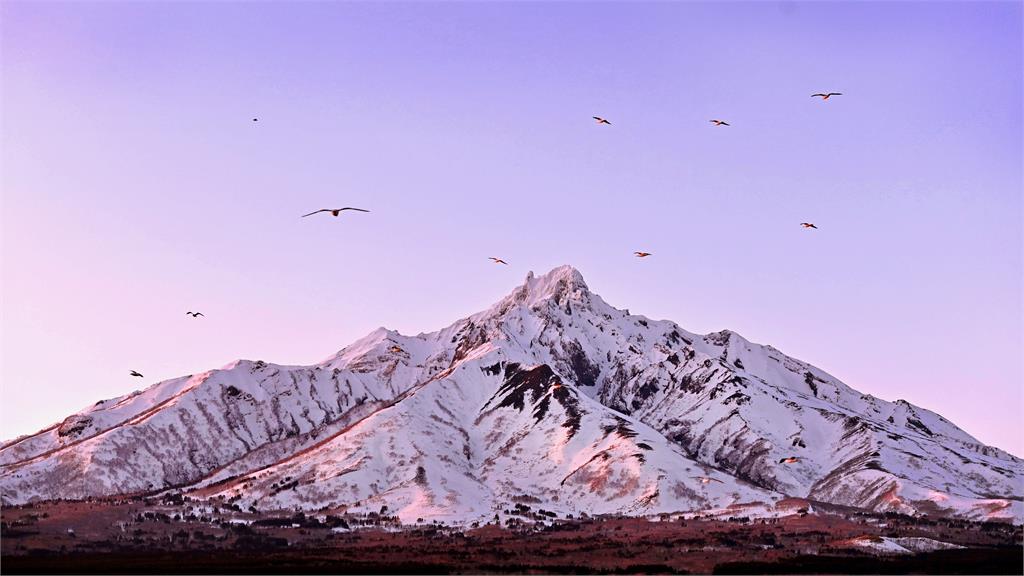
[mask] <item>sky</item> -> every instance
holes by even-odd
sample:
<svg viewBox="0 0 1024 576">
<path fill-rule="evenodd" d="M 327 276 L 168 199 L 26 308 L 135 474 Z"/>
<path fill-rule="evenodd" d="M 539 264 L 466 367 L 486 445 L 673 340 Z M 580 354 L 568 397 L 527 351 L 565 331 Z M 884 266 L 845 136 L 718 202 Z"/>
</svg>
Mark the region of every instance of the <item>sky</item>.
<svg viewBox="0 0 1024 576">
<path fill-rule="evenodd" d="M 244 358 L 287 364 L 313 364 L 381 325 L 409 334 L 432 331 L 486 307 L 521 283 L 527 273 L 571 263 L 609 304 L 701 332 L 729 329 L 820 367 L 863 392 L 936 410 L 981 440 L 1024 457 L 1022 329 L 1022 6 L 1021 2 L 545 3 L 0 2 L 0 159 L 1 163 L 0 438 L 29 434 L 102 399 Z M 372 212 L 299 218 L 312 209 L 359 206 Z M 809 96 L 820 91 L 843 92 L 826 102 Z"/>
</svg>

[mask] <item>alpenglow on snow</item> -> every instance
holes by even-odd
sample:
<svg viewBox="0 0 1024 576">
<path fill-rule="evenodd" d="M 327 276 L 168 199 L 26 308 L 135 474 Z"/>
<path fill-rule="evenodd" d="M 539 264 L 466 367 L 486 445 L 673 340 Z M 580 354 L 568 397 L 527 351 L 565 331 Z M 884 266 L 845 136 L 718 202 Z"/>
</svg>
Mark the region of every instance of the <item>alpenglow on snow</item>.
<svg viewBox="0 0 1024 576">
<path fill-rule="evenodd" d="M 558 514 L 648 514 L 743 509 L 744 515 L 771 514 L 787 496 L 884 511 L 1022 521 L 1024 460 L 985 445 L 939 415 L 904 401 L 890 402 L 857 392 L 822 370 L 729 331 L 701 335 L 611 307 L 589 289 L 578 271 L 565 265 L 526 281 L 490 308 L 436 332 L 407 336 L 380 328 L 315 366 L 284 366 L 242 359 L 217 370 L 161 382 L 143 391 L 99 402 L 40 432 L 5 443 L 0 452 L 0 489 L 5 506 L 42 499 L 153 493 L 173 488 L 195 498 L 233 498 L 242 508 L 371 511 L 386 507 L 406 522 L 420 518 L 462 523 L 490 518 L 513 503 L 525 501 Z"/>
</svg>

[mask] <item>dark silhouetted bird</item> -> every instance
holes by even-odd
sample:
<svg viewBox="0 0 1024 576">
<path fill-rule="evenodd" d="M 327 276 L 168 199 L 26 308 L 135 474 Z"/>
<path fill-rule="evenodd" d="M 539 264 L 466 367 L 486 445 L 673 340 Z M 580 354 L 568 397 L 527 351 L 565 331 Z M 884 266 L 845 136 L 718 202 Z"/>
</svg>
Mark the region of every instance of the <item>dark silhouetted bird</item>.
<svg viewBox="0 0 1024 576">
<path fill-rule="evenodd" d="M 138 377 L 144 377 L 142 374 L 134 370 L 133 369 L 130 373 L 131 376 Z"/>
<path fill-rule="evenodd" d="M 824 100 L 823 101 L 828 99 L 832 96 L 835 96 L 842 95 L 842 93 L 830 92 L 828 93 L 820 93 L 812 94 L 812 97 L 820 97 Z"/>
<path fill-rule="evenodd" d="M 817 227 L 815 224 L 806 222 L 802 222 L 800 225 L 805 228 L 812 229 L 817 229 Z"/>
<path fill-rule="evenodd" d="M 784 458 L 779 461 L 780 464 L 788 464 L 795 463 L 799 462 L 800 459 L 797 457 L 786 457 L 788 458 Z"/>
<path fill-rule="evenodd" d="M 333 209 L 321 209 L 304 215 L 301 217 L 306 217 L 323 212 L 329 212 L 335 217 L 339 216 L 342 211 L 350 211 L 369 212 L 371 211 L 359 208 L 349 207 L 343 207 L 345 208 Z"/>
<path fill-rule="evenodd" d="M 490 257 L 488 258 L 494 262 L 494 263 L 507 265 L 509 264 L 505 261 L 499 258 L 494 257 Z"/>
<path fill-rule="evenodd" d="M 597 123 L 598 124 L 602 124 L 611 125 L 611 124 L 608 120 L 601 117 L 595 116 L 592 117 L 594 118 Z"/>
<path fill-rule="evenodd" d="M 713 119 L 709 121 L 717 126 L 730 126 L 730 124 L 729 123 L 722 120 L 714 119 Z"/>
<path fill-rule="evenodd" d="M 190 312 L 186 312 L 186 315 L 190 315 L 194 318 L 198 317 L 199 316 L 204 316 L 204 314 L 200 312 L 194 312 L 188 311 Z"/>
<path fill-rule="evenodd" d="M 638 252 L 634 252 L 634 255 L 639 258 L 644 258 L 649 256 L 653 254 L 652 253 L 637 251 Z"/>
</svg>

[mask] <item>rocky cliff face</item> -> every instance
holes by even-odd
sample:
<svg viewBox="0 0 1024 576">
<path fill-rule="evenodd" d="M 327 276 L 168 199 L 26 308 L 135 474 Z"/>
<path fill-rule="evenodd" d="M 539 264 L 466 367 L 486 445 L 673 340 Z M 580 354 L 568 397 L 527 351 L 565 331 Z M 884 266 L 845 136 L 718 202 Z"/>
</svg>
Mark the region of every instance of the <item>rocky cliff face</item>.
<svg viewBox="0 0 1024 576">
<path fill-rule="evenodd" d="M 246 507 L 373 510 L 386 506 L 406 519 L 435 518 L 458 522 L 486 518 L 517 503 L 560 513 L 651 513 L 737 507 L 769 514 L 774 502 L 788 495 L 872 509 L 985 518 L 1024 518 L 1024 461 L 980 442 L 938 415 L 903 401 L 892 403 L 858 393 L 821 370 L 728 331 L 701 335 L 613 308 L 589 290 L 578 271 L 565 266 L 527 281 L 491 308 L 434 333 L 406 336 L 380 329 L 314 367 L 293 367 L 243 361 L 200 375 L 163 382 L 139 393 L 101 402 L 38 434 L 8 442 L 0 452 L 0 481 L 4 502 L 158 491 L 173 487 L 203 497 L 230 499 Z"/>
</svg>

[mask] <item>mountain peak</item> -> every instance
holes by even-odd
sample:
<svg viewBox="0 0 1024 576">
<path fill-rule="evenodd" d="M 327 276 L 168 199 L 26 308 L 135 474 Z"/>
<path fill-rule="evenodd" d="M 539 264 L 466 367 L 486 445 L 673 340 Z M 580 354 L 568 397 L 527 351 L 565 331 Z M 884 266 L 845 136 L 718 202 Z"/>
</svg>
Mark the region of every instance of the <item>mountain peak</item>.
<svg viewBox="0 0 1024 576">
<path fill-rule="evenodd" d="M 320 364 L 298 367 L 240 360 L 229 368 L 166 381 L 113 401 L 103 401 L 42 431 L 0 446 L 0 500 L 5 505 L 43 499 L 157 492 L 172 486 L 211 502 L 229 498 L 242 508 L 258 504 L 261 510 L 393 510 L 402 518 L 441 518 L 463 523 L 484 520 L 526 495 L 550 511 L 649 515 L 669 511 L 725 510 L 727 503 L 757 502 L 767 514 L 782 495 L 874 510 L 1020 521 L 1024 516 L 1021 488 L 1024 461 L 981 443 L 939 415 L 905 402 L 891 403 L 863 395 L 818 368 L 725 330 L 700 337 L 668 321 L 655 321 L 612 307 L 589 289 L 579 270 L 561 265 L 540 276 L 534 274 L 490 308 L 434 332 L 407 337 L 381 327 Z"/>
<path fill-rule="evenodd" d="M 587 291 L 588 287 L 581 273 L 576 269 L 570 265 L 562 265 L 552 269 L 545 274 L 536 277 L 531 270 L 526 276 L 525 283 L 531 290 L 552 287 L 564 282 L 569 287 L 575 290 L 580 290 Z"/>
<path fill-rule="evenodd" d="M 578 300 L 585 299 L 585 295 L 589 295 L 589 289 L 581 273 L 570 265 L 562 265 L 551 270 L 545 274 L 536 277 L 532 271 L 527 274 L 523 285 L 518 288 L 514 293 L 516 299 L 530 306 L 546 300 L 554 300 L 560 302 L 566 297 Z"/>
</svg>

